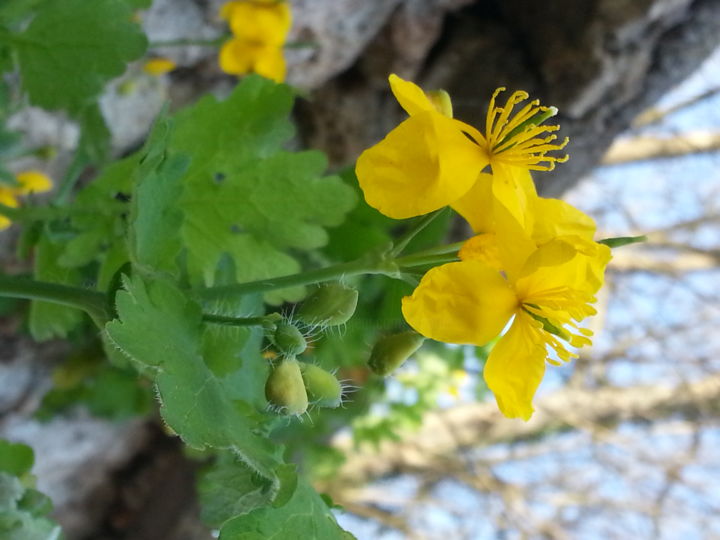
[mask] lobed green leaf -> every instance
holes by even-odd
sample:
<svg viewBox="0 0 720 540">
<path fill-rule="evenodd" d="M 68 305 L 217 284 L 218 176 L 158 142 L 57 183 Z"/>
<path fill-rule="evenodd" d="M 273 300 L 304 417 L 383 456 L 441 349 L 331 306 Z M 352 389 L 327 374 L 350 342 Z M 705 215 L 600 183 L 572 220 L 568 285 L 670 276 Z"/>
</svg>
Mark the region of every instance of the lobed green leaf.
<svg viewBox="0 0 720 540">
<path fill-rule="evenodd" d="M 25 31 L 15 36 L 12 42 L 17 51 L 23 83 L 33 104 L 49 109 L 65 109 L 74 115 L 80 114 L 85 107 L 91 105 L 109 80 L 122 74 L 129 62 L 142 56 L 147 48 L 147 40 L 138 25 L 132 21 L 132 12 L 127 3 L 119 0 L 53 0 L 39 5 L 35 17 Z"/>
</svg>

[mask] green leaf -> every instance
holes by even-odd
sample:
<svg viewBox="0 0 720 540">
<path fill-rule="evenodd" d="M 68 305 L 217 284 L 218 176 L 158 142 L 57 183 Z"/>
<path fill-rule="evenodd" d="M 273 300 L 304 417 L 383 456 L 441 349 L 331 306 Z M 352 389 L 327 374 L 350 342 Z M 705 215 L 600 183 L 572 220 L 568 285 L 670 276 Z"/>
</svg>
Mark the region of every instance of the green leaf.
<svg viewBox="0 0 720 540">
<path fill-rule="evenodd" d="M 29 317 L 29 328 L 32 335 L 37 341 L 42 341 L 57 337 L 66 337 L 68 333 L 79 325 L 83 319 L 83 313 L 78 309 L 41 301 L 32 301 Z M 60 266 L 59 259 L 64 247 L 60 244 L 54 243 L 46 233 L 40 239 L 36 247 L 34 276 L 37 280 L 56 283 L 78 286 L 81 280 L 79 273 L 75 269 L 71 269 Z"/>
<path fill-rule="evenodd" d="M 168 119 L 159 119 L 146 145 L 146 150 L 138 171 L 139 178 L 132 197 L 131 230 L 131 241 L 134 263 L 147 272 L 165 272 L 169 274 L 177 274 L 176 260 L 182 249 L 179 232 L 183 217 L 177 203 L 183 187 L 182 178 L 188 168 L 189 162 L 187 156 L 177 155 L 168 158 L 165 149 L 172 125 Z"/>
<path fill-rule="evenodd" d="M 44 396 L 41 407 L 36 414 L 39 419 L 48 420 L 58 413 L 72 406 L 83 405 L 95 416 L 109 419 L 120 420 L 147 413 L 151 410 L 152 396 L 149 388 L 145 388 L 133 370 L 123 370 L 111 365 L 103 358 L 99 358 L 94 354 L 90 355 L 78 353 L 53 372 L 54 387 Z"/>
<path fill-rule="evenodd" d="M 119 319 L 106 324 L 107 335 L 111 343 L 123 351 L 140 370 L 154 379 L 164 421 L 190 446 L 196 448 L 230 449 L 240 460 L 258 474 L 271 481 L 274 494 L 280 489 L 279 482 L 274 470 L 280 464 L 275 455 L 278 447 L 252 433 L 257 424 L 242 412 L 244 407 L 229 395 L 222 383 L 208 367 L 202 356 L 202 324 L 200 308 L 171 283 L 157 279 L 146 285 L 137 275 L 126 282 L 126 290 L 118 293 L 116 301 Z"/>
<path fill-rule="evenodd" d="M 301 480 L 293 495 L 285 505 L 278 508 L 268 507 L 259 508 L 249 513 L 235 518 L 227 522 L 220 531 L 220 540 L 295 540 L 299 538 L 330 540 L 348 540 L 354 538 L 350 533 L 341 529 L 324 500 L 306 481 Z"/>
<path fill-rule="evenodd" d="M 342 179 L 355 193 L 359 201 L 349 214 L 343 223 L 329 232 L 329 241 L 323 252 L 335 260 L 342 261 L 354 260 L 366 254 L 369 250 L 390 244 L 392 238 L 390 232 L 398 225 L 398 221 L 384 216 L 365 202 L 356 177 L 353 168 L 347 168 L 340 173 Z"/>
<path fill-rule="evenodd" d="M 0 5 L 0 20 L 9 23 L 13 23 L 20 19 L 29 17 L 33 12 L 37 5 L 47 0 L 4 0 Z"/>
<path fill-rule="evenodd" d="M 269 505 L 272 501 L 272 494 L 270 482 L 266 479 L 256 474 L 249 468 L 230 455 L 221 454 L 217 462 L 208 468 L 202 473 L 198 482 L 198 490 L 201 506 L 201 518 L 209 527 L 221 527 L 226 521 L 237 516 L 248 513 L 260 507 Z"/>
<path fill-rule="evenodd" d="M 103 115 L 98 104 L 94 103 L 84 108 L 78 115 L 78 121 L 81 131 L 81 135 L 78 146 L 78 151 L 82 152 L 91 163 L 104 163 L 107 157 L 110 153 L 111 145 L 111 133 L 106 123 Z"/>
<path fill-rule="evenodd" d="M 34 454 L 30 447 L 20 443 L 14 443 L 0 439 L 0 471 L 6 472 L 15 476 L 21 476 L 29 472 L 34 462 Z"/>
<path fill-rule="evenodd" d="M 33 104 L 49 109 L 66 109 L 73 114 L 78 114 L 99 95 L 108 81 L 122 74 L 128 62 L 143 56 L 147 46 L 147 41 L 139 26 L 131 21 L 132 12 L 126 3 L 118 0 L 52 0 L 41 4 L 35 17 L 24 32 L 13 37 L 13 43 L 17 51 L 23 83 Z"/>
<path fill-rule="evenodd" d="M 60 526 L 43 517 L 53 509 L 47 497 L 33 489 L 26 489 L 18 478 L 5 472 L 0 472 L 0 537 L 4 540 L 59 540 L 61 536 Z"/>
<path fill-rule="evenodd" d="M 77 268 L 99 259 L 102 263 L 100 272 L 110 276 L 128 259 L 125 236 L 126 231 L 123 216 L 129 212 L 129 206 L 126 201 L 130 194 L 139 159 L 138 155 L 132 155 L 106 167 L 92 183 L 82 189 L 69 209 L 71 224 L 75 234 L 64 246 L 58 262 L 64 268 Z M 108 263 L 112 268 L 104 268 Z"/>
<path fill-rule="evenodd" d="M 290 88 L 253 75 L 245 79 L 224 102 L 208 97 L 177 115 L 176 128 L 171 138 L 170 151 L 190 156 L 192 160 L 184 182 L 186 188 L 180 202 L 185 218 L 182 229 L 183 240 L 188 252 L 188 267 L 193 281 L 212 284 L 219 261 L 225 253 L 235 262 L 236 278 L 240 282 L 293 273 L 300 269 L 298 262 L 286 253 L 288 249 L 310 250 L 324 245 L 328 238 L 325 228 L 339 225 L 356 201 L 352 190 L 336 177 L 321 177 L 327 165 L 324 156 L 317 152 L 286 153 L 281 147 L 293 133 L 288 117 L 292 106 L 293 94 Z M 299 299 L 303 292 L 297 289 L 270 294 L 269 300 Z"/>
<path fill-rule="evenodd" d="M 624 237 L 615 237 L 603 239 L 598 241 L 598 243 L 606 245 L 611 248 L 620 247 L 637 243 L 642 243 L 648 241 L 648 237 L 644 235 L 640 236 Z"/>
<path fill-rule="evenodd" d="M 134 10 L 146 9 L 150 7 L 152 3 L 152 0 L 122 0 L 125 2 Z"/>
</svg>

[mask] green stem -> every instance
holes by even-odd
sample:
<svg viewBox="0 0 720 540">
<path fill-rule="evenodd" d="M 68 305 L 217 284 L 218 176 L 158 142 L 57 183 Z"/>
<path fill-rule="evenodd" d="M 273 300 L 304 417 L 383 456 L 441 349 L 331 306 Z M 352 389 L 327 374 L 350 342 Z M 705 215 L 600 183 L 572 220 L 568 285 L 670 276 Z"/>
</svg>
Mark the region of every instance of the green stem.
<svg viewBox="0 0 720 540">
<path fill-rule="evenodd" d="M 237 284 L 207 288 L 198 291 L 199 297 L 204 300 L 211 300 L 231 296 L 255 293 L 261 293 L 296 286 L 308 285 L 328 281 L 336 280 L 355 275 L 365 275 L 379 274 L 398 279 L 402 279 L 402 269 L 414 267 L 441 264 L 457 261 L 456 253 L 462 244 L 461 242 L 426 250 L 403 257 L 386 259 L 382 258 L 375 261 L 364 259 L 291 275 Z"/>
<path fill-rule="evenodd" d="M 68 217 L 71 213 L 67 209 L 51 207 L 40 207 L 32 206 L 10 207 L 0 203 L 0 214 L 15 222 L 29 223 L 37 221 L 48 220 Z M 72 214 L 86 213 L 90 213 L 90 211 L 73 211 Z"/>
<path fill-rule="evenodd" d="M 229 35 L 225 35 L 211 39 L 189 38 L 184 38 L 172 40 L 151 42 L 148 48 L 172 47 L 185 46 L 193 46 L 216 47 L 220 45 L 232 37 Z"/>
<path fill-rule="evenodd" d="M 396 241 L 394 246 L 390 253 L 391 257 L 395 257 L 402 253 L 407 246 L 413 239 L 418 234 L 423 230 L 444 211 L 445 211 L 447 207 L 443 207 L 443 208 L 419 218 L 405 233 L 401 238 Z"/>
<path fill-rule="evenodd" d="M 80 147 L 76 151 L 72 161 L 62 180 L 55 198 L 56 203 L 62 204 L 67 201 L 75 185 L 79 179 L 81 174 L 90 161 L 85 152 Z"/>
<path fill-rule="evenodd" d="M 291 287 L 312 284 L 339 279 L 350 276 L 364 274 L 382 274 L 391 275 L 397 272 L 397 268 L 393 263 L 383 262 L 373 264 L 364 259 L 336 265 L 291 275 L 237 284 L 207 288 L 197 291 L 201 299 L 211 300 L 230 296 L 264 292 Z"/>
<path fill-rule="evenodd" d="M 107 300 L 106 295 L 99 292 L 86 290 L 81 288 L 8 276 L 0 276 L 0 296 L 44 301 L 75 308 L 80 309 L 88 313 L 100 327 L 109 319 Z"/>
<path fill-rule="evenodd" d="M 203 314 L 202 317 L 203 321 L 218 324 L 232 326 L 261 326 L 265 327 L 273 323 L 266 316 L 254 317 L 233 317 L 209 314 Z"/>
<path fill-rule="evenodd" d="M 446 255 L 430 255 L 424 256 L 415 255 L 403 258 L 397 260 L 397 264 L 403 269 L 426 266 L 444 264 L 452 262 L 456 262 L 460 259 L 455 255 L 450 254 Z"/>
<path fill-rule="evenodd" d="M 409 261 L 418 258 L 425 258 L 456 254 L 465 242 L 456 242 L 458 243 L 449 244 L 427 249 L 422 251 L 401 257 L 396 259 L 397 264 L 401 266 L 407 266 Z"/>
</svg>

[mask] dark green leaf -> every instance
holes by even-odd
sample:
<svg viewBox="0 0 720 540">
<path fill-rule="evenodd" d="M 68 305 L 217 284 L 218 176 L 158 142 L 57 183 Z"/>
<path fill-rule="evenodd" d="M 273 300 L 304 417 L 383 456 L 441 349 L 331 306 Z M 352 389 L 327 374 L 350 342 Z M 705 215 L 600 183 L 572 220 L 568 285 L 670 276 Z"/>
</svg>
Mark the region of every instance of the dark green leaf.
<svg viewBox="0 0 720 540">
<path fill-rule="evenodd" d="M 264 507 L 228 521 L 220 531 L 220 540 L 295 540 L 299 538 L 330 540 L 348 540 L 354 537 L 340 528 L 330 510 L 320 495 L 305 481 L 301 480 L 290 500 L 280 508 Z"/>
<path fill-rule="evenodd" d="M 145 52 L 147 41 L 139 26 L 131 21 L 132 12 L 126 3 L 118 0 L 53 0 L 41 4 L 34 19 L 25 31 L 12 39 L 18 55 L 23 83 L 33 104 L 49 109 L 65 109 L 77 115 L 99 95 L 108 81 L 122 74 L 128 62 L 140 57 Z"/>
</svg>

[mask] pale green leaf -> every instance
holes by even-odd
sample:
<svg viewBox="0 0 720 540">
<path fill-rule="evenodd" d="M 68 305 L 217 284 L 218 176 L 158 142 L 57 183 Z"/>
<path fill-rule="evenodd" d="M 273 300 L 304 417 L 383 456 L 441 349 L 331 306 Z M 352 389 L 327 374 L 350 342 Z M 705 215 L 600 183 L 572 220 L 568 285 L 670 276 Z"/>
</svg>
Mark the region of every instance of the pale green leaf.
<svg viewBox="0 0 720 540">
<path fill-rule="evenodd" d="M 32 301 L 29 317 L 29 324 L 30 332 L 36 340 L 42 341 L 57 337 L 65 337 L 72 330 L 78 326 L 83 319 L 83 312 L 78 309 L 42 301 Z M 78 286 L 82 280 L 77 270 L 60 266 L 59 258 L 63 250 L 63 245 L 54 243 L 46 233 L 40 239 L 36 247 L 35 258 L 35 270 L 34 275 L 37 280 L 54 283 Z"/>
<path fill-rule="evenodd" d="M 192 448 L 229 449 L 252 470 L 271 481 L 276 492 L 279 488 L 279 482 L 273 470 L 280 464 L 274 456 L 278 448 L 253 433 L 254 422 L 244 414 L 240 405 L 228 395 L 222 383 L 208 367 L 203 358 L 201 345 L 203 326 L 199 306 L 190 300 L 171 283 L 157 279 L 146 285 L 138 276 L 126 282 L 126 290 L 118 293 L 116 301 L 119 319 L 108 323 L 106 329 L 110 341 L 124 352 L 139 369 L 154 379 L 164 421 Z"/>
<path fill-rule="evenodd" d="M 229 255 L 235 263 L 237 281 L 246 281 L 293 273 L 300 269 L 298 262 L 286 253 L 290 249 L 310 250 L 328 242 L 325 227 L 338 226 L 357 200 L 352 190 L 336 177 L 321 177 L 327 165 L 323 155 L 317 152 L 285 152 L 282 147 L 294 133 L 288 119 L 293 100 L 293 91 L 288 87 L 254 76 L 246 78 L 226 100 L 221 102 L 210 96 L 177 115 L 176 128 L 171 138 L 170 151 L 190 156 L 192 160 L 186 178 L 181 204 L 185 218 L 181 233 L 188 252 L 188 268 L 194 281 L 212 284 L 218 263 L 224 255 Z M 268 296 L 272 300 L 297 300 L 302 294 L 301 288 Z"/>
</svg>

